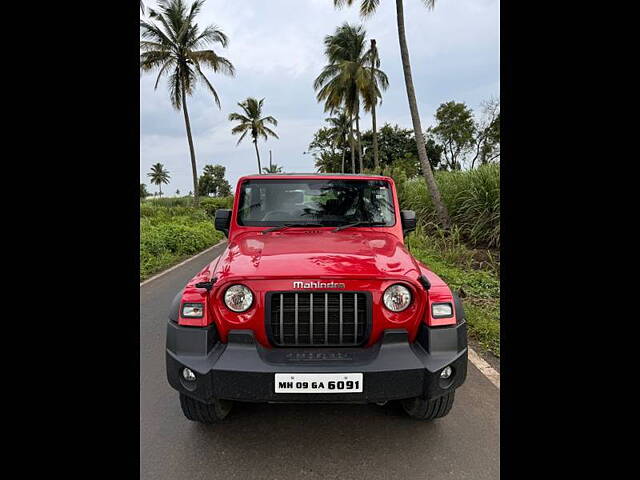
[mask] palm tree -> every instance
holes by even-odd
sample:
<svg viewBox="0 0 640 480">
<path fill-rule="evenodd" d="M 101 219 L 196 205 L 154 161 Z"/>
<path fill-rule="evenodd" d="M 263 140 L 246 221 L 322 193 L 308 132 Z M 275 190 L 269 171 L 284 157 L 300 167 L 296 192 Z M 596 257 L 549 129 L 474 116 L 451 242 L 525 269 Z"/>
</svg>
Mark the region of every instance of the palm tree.
<svg viewBox="0 0 640 480">
<path fill-rule="evenodd" d="M 351 125 L 355 119 L 360 170 L 363 171 L 363 165 L 359 124 L 359 116 L 361 97 L 365 102 L 365 109 L 373 100 L 372 95 L 376 98 L 381 96 L 378 86 L 378 82 L 386 87 L 388 80 L 385 73 L 376 68 L 373 76 L 366 70 L 369 62 L 370 51 L 365 49 L 365 39 L 366 33 L 361 26 L 353 26 L 346 23 L 336 29 L 335 34 L 326 36 L 324 40 L 325 48 L 325 54 L 329 62 L 314 81 L 314 89 L 318 91 L 317 96 L 318 101 L 324 101 L 325 111 L 334 112 L 341 106 L 348 112 Z M 353 138 L 350 138 L 352 157 L 352 171 L 355 171 L 355 147 Z"/>
<path fill-rule="evenodd" d="M 262 174 L 259 151 L 257 145 L 258 137 L 263 137 L 265 141 L 271 136 L 279 139 L 278 135 L 265 124 L 270 124 L 275 127 L 278 123 L 274 117 L 270 116 L 262 117 L 262 110 L 264 99 L 259 100 L 251 97 L 237 104 L 242 108 L 244 115 L 239 113 L 231 113 L 228 117 L 230 121 L 236 121 L 241 122 L 232 129 L 232 134 L 242 134 L 237 143 L 238 146 L 246 135 L 250 132 L 253 141 L 257 157 L 258 167 L 258 173 Z"/>
<path fill-rule="evenodd" d="M 349 122 L 349 116 L 343 109 L 334 116 L 325 119 L 331 126 L 331 137 L 335 148 L 340 148 L 342 152 L 341 172 L 345 174 L 345 164 L 346 148 L 349 138 L 351 125 Z"/>
<path fill-rule="evenodd" d="M 190 153 L 194 192 L 194 203 L 198 203 L 197 190 L 197 166 L 186 99 L 188 95 L 192 95 L 197 82 L 202 82 L 213 96 L 216 104 L 220 109 L 220 102 L 217 92 L 202 71 L 202 67 L 208 67 L 217 72 L 234 76 L 234 68 L 230 61 L 207 47 L 216 44 L 226 47 L 228 42 L 227 36 L 215 26 L 209 26 L 200 30 L 194 19 L 200 11 L 205 0 L 195 0 L 188 9 L 183 0 L 158 0 L 158 10 L 148 8 L 148 17 L 158 23 L 141 21 L 140 62 L 141 72 L 158 71 L 158 76 L 154 85 L 156 90 L 161 77 L 168 76 L 168 84 L 171 101 L 174 108 L 183 111 Z"/>
<path fill-rule="evenodd" d="M 375 38 L 369 41 L 371 45 L 370 48 L 371 70 L 372 83 L 371 87 L 372 91 L 371 95 L 372 99 L 370 106 L 372 117 L 373 150 L 374 166 L 375 171 L 377 172 L 379 167 L 378 148 L 376 121 L 376 109 L 377 99 L 374 92 L 375 72 L 376 68 L 379 68 L 380 62 Z"/>
<path fill-rule="evenodd" d="M 271 163 L 268 167 L 263 167 L 262 171 L 263 170 L 265 174 L 275 174 L 282 173 L 283 171 L 283 167 L 279 166 L 276 164 Z"/>
<path fill-rule="evenodd" d="M 161 163 L 157 163 L 151 167 L 151 172 L 146 175 L 150 178 L 150 182 L 158 186 L 159 188 L 159 196 L 162 196 L 161 184 L 169 184 L 170 175 L 168 171 L 164 169 L 164 167 Z"/>
<path fill-rule="evenodd" d="M 415 89 L 413 83 L 404 23 L 403 0 L 396 0 L 396 12 L 399 41 L 405 81 L 408 99 L 419 157 L 425 179 L 442 226 L 446 229 L 451 225 L 447 209 L 442 200 L 429 163 L 416 100 Z M 358 0 L 360 4 L 360 13 L 363 18 L 374 14 L 381 0 Z M 333 0 L 335 6 L 339 8 L 345 5 L 351 6 L 355 0 Z M 435 0 L 422 0 L 427 8 L 432 9 L 435 4 Z"/>
</svg>

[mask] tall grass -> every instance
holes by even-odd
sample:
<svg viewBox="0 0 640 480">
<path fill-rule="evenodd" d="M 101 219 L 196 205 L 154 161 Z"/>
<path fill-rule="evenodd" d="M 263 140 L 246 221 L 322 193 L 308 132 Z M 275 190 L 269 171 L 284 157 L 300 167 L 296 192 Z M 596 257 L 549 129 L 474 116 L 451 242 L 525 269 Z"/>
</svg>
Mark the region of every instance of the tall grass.
<svg viewBox="0 0 640 480">
<path fill-rule="evenodd" d="M 500 244 L 500 169 L 498 164 L 491 164 L 469 171 L 435 172 L 435 178 L 444 202 L 449 212 L 453 224 L 458 230 L 463 240 L 473 246 L 499 248 Z M 420 224 L 430 233 L 437 231 L 438 222 L 436 213 L 425 183 L 421 176 L 407 181 L 398 188 L 399 200 L 402 208 L 415 210 Z"/>
</svg>

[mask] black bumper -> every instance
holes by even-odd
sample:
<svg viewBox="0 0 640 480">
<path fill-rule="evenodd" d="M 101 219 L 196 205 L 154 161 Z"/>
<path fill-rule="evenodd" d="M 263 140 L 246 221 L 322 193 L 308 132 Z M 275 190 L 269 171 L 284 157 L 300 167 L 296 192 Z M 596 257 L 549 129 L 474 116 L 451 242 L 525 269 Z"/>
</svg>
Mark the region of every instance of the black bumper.
<svg viewBox="0 0 640 480">
<path fill-rule="evenodd" d="M 214 398 L 254 402 L 353 403 L 379 402 L 420 396 L 428 398 L 438 397 L 460 386 L 466 378 L 467 360 L 466 322 L 454 327 L 429 328 L 423 325 L 415 343 L 409 344 L 406 330 L 386 330 L 380 342 L 369 348 L 265 348 L 256 342 L 251 331 L 237 330 L 230 332 L 227 345 L 219 342 L 215 328 L 182 327 L 170 320 L 167 332 L 166 364 L 168 380 L 173 388 L 200 401 L 207 402 Z M 275 393 L 275 373 L 352 373 L 363 372 L 363 393 L 288 394 Z M 196 373 L 196 382 L 186 382 L 181 375 L 185 366 Z M 453 368 L 453 376 L 447 380 L 440 379 L 440 372 L 447 364 Z"/>
</svg>

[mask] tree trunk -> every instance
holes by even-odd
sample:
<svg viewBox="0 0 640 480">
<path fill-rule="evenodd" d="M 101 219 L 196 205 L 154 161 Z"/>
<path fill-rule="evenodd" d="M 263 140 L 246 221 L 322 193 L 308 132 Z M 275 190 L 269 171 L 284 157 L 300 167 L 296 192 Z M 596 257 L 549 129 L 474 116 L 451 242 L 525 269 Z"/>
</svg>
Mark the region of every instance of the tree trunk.
<svg viewBox="0 0 640 480">
<path fill-rule="evenodd" d="M 398 34 L 407 94 L 419 156 L 424 176 L 429 190 L 438 216 L 443 228 L 448 230 L 450 226 L 450 220 L 446 207 L 442 201 L 428 158 L 420 120 L 412 77 L 409 57 L 404 25 L 403 0 L 396 0 Z"/>
<path fill-rule="evenodd" d="M 357 140 L 357 144 L 359 163 L 360 173 L 362 174 L 364 170 L 363 167 L 362 149 L 361 144 L 361 136 L 359 126 L 359 113 L 356 117 L 356 124 Z"/>
<path fill-rule="evenodd" d="M 345 173 L 345 161 L 346 151 L 343 147 L 342 152 L 342 158 L 341 169 L 341 173 Z"/>
<path fill-rule="evenodd" d="M 351 173 L 355 173 L 355 149 L 353 133 L 353 117 L 354 116 L 350 115 L 350 128 L 349 126 L 350 132 L 350 137 L 351 161 Z"/>
<path fill-rule="evenodd" d="M 255 140 L 253 141 L 256 152 L 258 165 L 258 173 L 261 174 L 261 167 L 259 151 L 257 145 L 257 140 L 253 139 Z"/>
<path fill-rule="evenodd" d="M 192 171 L 194 191 L 194 204 L 197 205 L 198 203 L 198 183 L 196 161 L 189 118 L 186 99 L 185 89 L 182 86 L 182 102 L 186 128 L 188 141 L 190 150 L 190 154 Z"/>
<path fill-rule="evenodd" d="M 374 165 L 375 173 L 379 173 L 378 171 L 379 167 L 378 150 L 377 134 L 376 121 L 376 107 L 377 99 L 375 96 L 375 77 L 374 73 L 375 67 L 374 63 L 375 61 L 375 55 L 372 55 L 371 64 L 372 86 L 372 96 L 373 100 L 372 109 L 372 120 L 373 142 L 373 149 Z M 372 53 L 376 51 L 376 40 L 371 38 L 371 49 Z"/>
</svg>

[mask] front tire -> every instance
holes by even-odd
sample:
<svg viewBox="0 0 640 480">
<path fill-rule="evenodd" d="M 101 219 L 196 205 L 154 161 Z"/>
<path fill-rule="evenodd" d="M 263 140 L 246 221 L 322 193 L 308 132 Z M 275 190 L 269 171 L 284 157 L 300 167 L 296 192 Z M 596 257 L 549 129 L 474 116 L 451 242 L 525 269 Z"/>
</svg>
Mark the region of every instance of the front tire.
<svg viewBox="0 0 640 480">
<path fill-rule="evenodd" d="M 422 420 L 431 420 L 443 417 L 447 415 L 451 409 L 454 402 L 455 392 L 454 390 L 442 396 L 430 400 L 417 397 L 411 398 L 403 400 L 402 403 L 403 408 L 410 417 Z"/>
<path fill-rule="evenodd" d="M 232 402 L 227 400 L 215 399 L 210 404 L 201 402 L 185 395 L 180 392 L 180 402 L 182 410 L 186 418 L 192 421 L 208 424 L 213 424 L 222 422 L 228 415 L 232 407 Z"/>
</svg>

